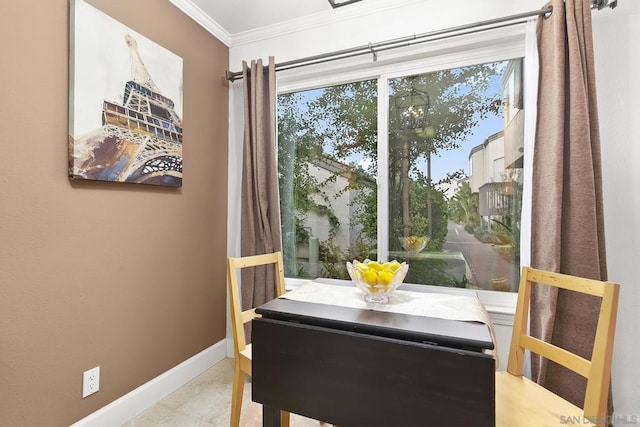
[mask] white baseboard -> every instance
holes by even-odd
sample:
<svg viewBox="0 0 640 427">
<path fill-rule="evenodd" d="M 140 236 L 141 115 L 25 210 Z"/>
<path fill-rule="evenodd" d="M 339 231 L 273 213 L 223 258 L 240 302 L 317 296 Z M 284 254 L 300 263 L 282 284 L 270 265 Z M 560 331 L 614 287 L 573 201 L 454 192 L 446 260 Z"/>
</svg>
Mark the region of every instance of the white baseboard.
<svg viewBox="0 0 640 427">
<path fill-rule="evenodd" d="M 214 365 L 228 356 L 228 340 L 224 339 L 190 358 L 130 392 L 75 423 L 70 427 L 107 427 L 120 426 L 138 415 Z"/>
</svg>

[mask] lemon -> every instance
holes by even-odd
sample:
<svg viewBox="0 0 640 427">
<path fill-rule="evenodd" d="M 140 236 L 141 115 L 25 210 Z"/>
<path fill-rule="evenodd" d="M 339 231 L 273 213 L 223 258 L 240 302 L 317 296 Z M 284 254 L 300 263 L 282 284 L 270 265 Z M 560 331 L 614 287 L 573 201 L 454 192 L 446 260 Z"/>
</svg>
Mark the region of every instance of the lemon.
<svg viewBox="0 0 640 427">
<path fill-rule="evenodd" d="M 383 285 L 388 286 L 392 283 L 394 277 L 394 273 L 387 269 L 378 272 L 377 277 L 379 283 Z"/>
<path fill-rule="evenodd" d="M 377 273 L 377 271 L 381 271 L 383 268 L 383 266 L 379 263 L 375 261 L 372 261 L 367 264 L 367 265 L 369 268 L 375 270 Z"/>
<path fill-rule="evenodd" d="M 372 285 L 376 285 L 378 281 L 378 272 L 371 268 L 369 268 L 364 271 L 361 272 L 361 276 L 364 282 L 365 281 L 367 284 Z"/>
<path fill-rule="evenodd" d="M 394 272 L 398 270 L 401 266 L 401 265 L 398 261 L 394 260 L 395 261 L 390 262 L 388 266 L 389 270 L 392 272 Z"/>
</svg>

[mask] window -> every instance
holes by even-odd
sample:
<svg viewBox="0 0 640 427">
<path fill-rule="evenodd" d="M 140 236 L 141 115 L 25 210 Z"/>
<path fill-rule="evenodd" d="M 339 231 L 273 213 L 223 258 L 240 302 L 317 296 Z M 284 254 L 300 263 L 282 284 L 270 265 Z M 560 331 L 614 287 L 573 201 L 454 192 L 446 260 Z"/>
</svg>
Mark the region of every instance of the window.
<svg viewBox="0 0 640 427">
<path fill-rule="evenodd" d="M 279 95 L 278 100 L 278 159 L 285 275 L 289 277 L 315 277 L 348 278 L 345 260 L 366 259 L 376 247 L 377 165 L 377 81 L 367 80 L 313 90 Z"/>
<path fill-rule="evenodd" d="M 524 124 L 521 57 L 428 71 L 381 74 L 374 78 L 278 94 L 279 177 L 285 273 L 286 277 L 307 278 L 325 277 L 348 279 L 345 261 L 371 259 L 407 261 L 411 265 L 405 283 L 504 291 L 516 291 L 519 274 L 520 215 L 522 203 L 522 183 Z"/>
</svg>

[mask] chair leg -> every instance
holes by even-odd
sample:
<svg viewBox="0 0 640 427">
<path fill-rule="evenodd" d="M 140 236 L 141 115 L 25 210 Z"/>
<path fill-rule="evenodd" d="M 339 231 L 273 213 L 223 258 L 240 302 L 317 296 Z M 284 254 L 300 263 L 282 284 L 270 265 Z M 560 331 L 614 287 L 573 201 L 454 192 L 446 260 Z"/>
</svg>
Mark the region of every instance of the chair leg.
<svg viewBox="0 0 640 427">
<path fill-rule="evenodd" d="M 281 411 L 281 427 L 290 427 L 290 413 L 285 411 Z"/>
<path fill-rule="evenodd" d="M 236 362 L 234 366 L 233 383 L 230 420 L 230 427 L 239 427 L 239 425 L 243 396 L 245 374 L 240 368 L 239 362 Z"/>
</svg>

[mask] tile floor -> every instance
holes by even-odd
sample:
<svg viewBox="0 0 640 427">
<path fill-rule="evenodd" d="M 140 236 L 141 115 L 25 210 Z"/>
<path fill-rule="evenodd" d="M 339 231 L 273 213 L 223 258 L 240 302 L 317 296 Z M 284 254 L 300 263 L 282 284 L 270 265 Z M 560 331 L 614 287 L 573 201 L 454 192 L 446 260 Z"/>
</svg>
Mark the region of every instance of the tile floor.
<svg viewBox="0 0 640 427">
<path fill-rule="evenodd" d="M 232 389 L 233 359 L 226 358 L 221 361 L 135 418 L 126 423 L 121 427 L 229 427 L 231 393 Z M 240 427 L 262 427 L 262 409 L 260 405 L 251 401 L 251 383 L 246 380 L 240 423 Z M 331 427 L 323 423 L 291 413 L 291 427 Z"/>
</svg>

